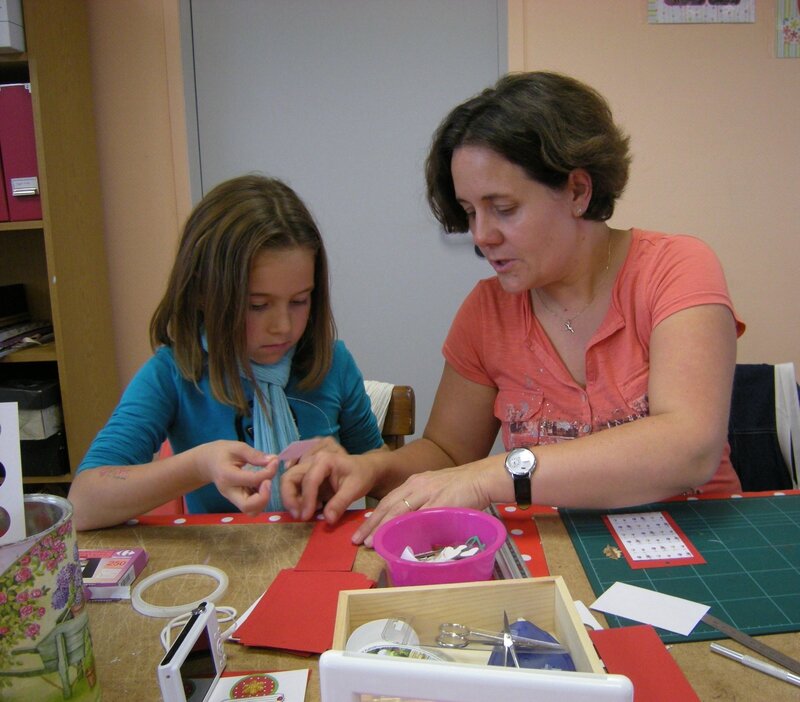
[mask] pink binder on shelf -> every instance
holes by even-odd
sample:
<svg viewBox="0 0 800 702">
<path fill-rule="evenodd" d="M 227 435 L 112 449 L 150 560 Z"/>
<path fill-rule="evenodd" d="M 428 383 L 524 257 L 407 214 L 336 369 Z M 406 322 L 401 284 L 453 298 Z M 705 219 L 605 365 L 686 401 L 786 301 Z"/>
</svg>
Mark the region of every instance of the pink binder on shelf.
<svg viewBox="0 0 800 702">
<path fill-rule="evenodd" d="M 10 221 L 38 220 L 42 218 L 41 201 L 39 190 L 38 174 L 30 84 L 0 85 L 0 159 L 2 159 L 3 181 Z"/>
<path fill-rule="evenodd" d="M 9 221 L 9 213 L 5 189 L 4 187 L 0 187 L 0 222 L 5 222 Z M 0 161 L 0 181 L 4 181 L 4 176 L 1 158 Z"/>
</svg>

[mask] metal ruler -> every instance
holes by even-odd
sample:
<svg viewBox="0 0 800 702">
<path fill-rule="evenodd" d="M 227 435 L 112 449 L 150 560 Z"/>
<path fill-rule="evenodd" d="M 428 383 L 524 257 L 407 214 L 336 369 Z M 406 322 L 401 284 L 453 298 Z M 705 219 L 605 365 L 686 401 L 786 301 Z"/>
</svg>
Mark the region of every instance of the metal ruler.
<svg viewBox="0 0 800 702">
<path fill-rule="evenodd" d="M 702 621 L 740 643 L 744 646 L 777 663 L 788 670 L 800 676 L 800 661 L 793 658 L 777 650 L 737 629 L 723 621 L 709 614 L 702 616 Z"/>
<path fill-rule="evenodd" d="M 494 571 L 496 579 L 504 579 L 527 578 L 531 577 L 526 565 L 519 551 L 510 534 L 506 536 L 504 544 L 498 551 L 495 560 L 495 566 Z M 492 505 L 486 509 L 486 512 L 503 522 L 495 505 Z"/>
</svg>

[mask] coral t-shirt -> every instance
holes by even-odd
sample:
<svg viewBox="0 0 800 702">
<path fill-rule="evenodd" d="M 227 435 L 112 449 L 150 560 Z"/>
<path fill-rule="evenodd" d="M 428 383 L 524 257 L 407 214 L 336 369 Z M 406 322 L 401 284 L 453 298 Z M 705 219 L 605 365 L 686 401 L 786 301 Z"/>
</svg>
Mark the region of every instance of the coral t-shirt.
<svg viewBox="0 0 800 702">
<path fill-rule="evenodd" d="M 670 235 L 633 229 L 628 255 L 615 280 L 609 311 L 587 346 L 585 359 L 586 381 L 585 389 L 572 378 L 535 316 L 528 293 L 510 294 L 504 291 L 496 277 L 480 281 L 463 302 L 453 322 L 443 348 L 445 359 L 460 375 L 474 382 L 498 388 L 493 411 L 502 424 L 502 436 L 505 449 L 554 443 L 578 438 L 649 415 L 648 389 L 650 336 L 656 325 L 675 312 L 697 305 L 720 304 L 729 308 L 736 319 L 738 337 L 744 332 L 744 324 L 736 317 L 722 269 L 713 251 L 699 239 L 683 235 Z M 706 492 L 738 492 L 742 487 L 731 463 L 727 444 L 718 471 L 699 491 Z"/>
</svg>

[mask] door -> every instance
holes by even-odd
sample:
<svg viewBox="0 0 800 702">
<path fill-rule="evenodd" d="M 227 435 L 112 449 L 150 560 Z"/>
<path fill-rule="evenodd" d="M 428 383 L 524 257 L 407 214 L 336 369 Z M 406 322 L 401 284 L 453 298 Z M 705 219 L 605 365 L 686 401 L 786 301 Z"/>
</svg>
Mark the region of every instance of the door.
<svg viewBox="0 0 800 702">
<path fill-rule="evenodd" d="M 334 312 L 340 333 L 367 378 L 414 386 L 417 401 L 418 433 L 424 428 L 443 364 L 441 346 L 458 305 L 479 278 L 493 275 L 487 264 L 475 257 L 469 235 L 443 235 L 426 204 L 423 165 L 432 132 L 447 112 L 459 102 L 494 82 L 506 69 L 506 2 L 499 0 L 183 0 L 182 15 L 190 144 L 195 136 L 193 187 L 194 201 L 220 181 L 253 170 L 284 179 L 304 199 L 320 225 L 330 258 Z"/>
</svg>

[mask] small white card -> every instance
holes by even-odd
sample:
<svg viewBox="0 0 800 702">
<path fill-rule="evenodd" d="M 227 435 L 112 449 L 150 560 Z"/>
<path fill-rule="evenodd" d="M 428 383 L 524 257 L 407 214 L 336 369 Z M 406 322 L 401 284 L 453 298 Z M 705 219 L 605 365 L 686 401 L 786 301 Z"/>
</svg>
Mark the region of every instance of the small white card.
<svg viewBox="0 0 800 702">
<path fill-rule="evenodd" d="M 20 450 L 18 406 L 16 402 L 2 402 L 0 406 L 0 544 L 10 544 L 24 539 L 26 535 L 24 512 L 24 498 Z"/>
<path fill-rule="evenodd" d="M 703 616 L 707 613 L 710 607 L 703 604 L 619 582 L 615 582 L 589 607 L 593 609 L 654 626 L 683 635 L 689 635 Z"/>
<path fill-rule="evenodd" d="M 208 702 L 230 702 L 241 699 L 251 699 L 267 702 L 304 702 L 306 689 L 309 672 L 308 668 L 299 670 L 281 671 L 266 673 L 254 673 L 238 676 L 224 675 L 220 677 L 210 697 Z"/>
<path fill-rule="evenodd" d="M 693 554 L 686 544 L 661 512 L 637 513 L 608 515 L 608 520 L 633 561 L 694 558 Z"/>
</svg>

